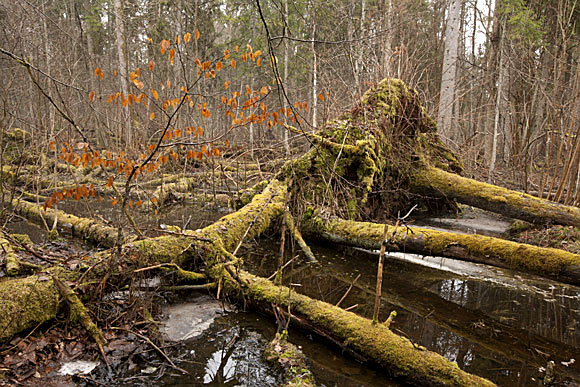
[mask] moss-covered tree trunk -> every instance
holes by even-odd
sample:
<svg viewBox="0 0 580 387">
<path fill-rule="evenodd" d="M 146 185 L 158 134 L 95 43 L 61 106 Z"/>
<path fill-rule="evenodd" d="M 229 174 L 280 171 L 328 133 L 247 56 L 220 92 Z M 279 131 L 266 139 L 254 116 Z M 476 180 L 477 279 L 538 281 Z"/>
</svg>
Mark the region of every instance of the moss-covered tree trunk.
<svg viewBox="0 0 580 387">
<path fill-rule="evenodd" d="M 523 220 L 534 223 L 557 224 L 576 226 L 580 226 L 580 208 L 568 206 L 542 199 L 523 193 L 470 179 L 433 167 L 426 166 L 415 172 L 411 183 L 414 191 L 423 194 L 436 195 L 449 200 L 453 200 L 500 214 L 506 216 Z"/>
<path fill-rule="evenodd" d="M 580 256 L 563 250 L 551 248 L 545 248 L 474 234 L 469 235 L 414 227 L 397 227 L 389 226 L 388 233 L 391 242 L 386 245 L 388 250 L 428 255 L 441 256 L 528 272 L 552 278 L 572 284 L 580 284 Z M 336 218 L 324 219 L 314 217 L 304 224 L 309 236 L 330 242 L 371 249 L 380 249 L 384 234 L 384 225 L 375 223 L 350 221 Z"/>
</svg>

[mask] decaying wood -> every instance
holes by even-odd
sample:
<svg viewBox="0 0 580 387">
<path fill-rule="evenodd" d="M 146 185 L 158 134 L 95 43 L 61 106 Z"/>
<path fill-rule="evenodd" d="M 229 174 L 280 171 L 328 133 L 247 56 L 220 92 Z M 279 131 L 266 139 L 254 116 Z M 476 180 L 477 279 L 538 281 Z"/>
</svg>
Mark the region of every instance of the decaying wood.
<svg viewBox="0 0 580 387">
<path fill-rule="evenodd" d="M 528 272 L 552 278 L 572 284 L 580 284 L 580 256 L 563 250 L 551 248 L 545 248 L 509 241 L 503 239 L 473 234 L 468 235 L 434 230 L 416 227 L 398 227 L 389 226 L 388 234 L 393 236 L 386 248 L 391 251 L 396 251 L 445 257 L 486 264 Z M 381 224 L 351 221 L 335 218 L 324 219 L 315 217 L 309 222 L 305 223 L 310 237 L 321 239 L 335 243 L 372 249 L 381 249 L 384 226 Z"/>
</svg>

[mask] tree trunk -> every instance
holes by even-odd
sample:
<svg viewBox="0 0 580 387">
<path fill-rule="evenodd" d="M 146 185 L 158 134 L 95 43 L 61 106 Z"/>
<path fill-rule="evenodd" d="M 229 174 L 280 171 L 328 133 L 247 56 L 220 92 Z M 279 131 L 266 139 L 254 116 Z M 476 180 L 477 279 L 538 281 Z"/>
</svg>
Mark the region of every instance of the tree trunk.
<svg viewBox="0 0 580 387">
<path fill-rule="evenodd" d="M 441 256 L 529 272 L 545 276 L 576 285 L 580 284 L 580 256 L 558 249 L 538 247 L 486 236 L 460 234 L 413 227 L 396 227 L 390 226 L 387 235 L 391 235 L 392 242 L 386 246 L 388 250 L 428 255 Z M 307 235 L 314 236 L 330 242 L 371 249 L 380 249 L 383 242 L 384 225 L 373 223 L 349 221 L 335 218 L 323 220 L 315 217 L 309 222 Z"/>
<path fill-rule="evenodd" d="M 115 36 L 118 58 L 119 69 L 121 81 L 122 92 L 125 99 L 128 99 L 129 91 L 128 78 L 129 74 L 128 69 L 128 64 L 126 54 L 126 31 L 124 23 L 122 5 L 121 0 L 114 0 L 115 26 Z M 118 137 L 118 141 L 125 140 L 125 143 L 130 146 L 132 142 L 132 133 L 129 102 L 128 101 L 123 109 L 124 118 L 122 123 L 119 123 Z"/>
<path fill-rule="evenodd" d="M 488 182 L 492 184 L 495 165 L 497 157 L 497 145 L 500 128 L 500 124 L 502 100 L 502 94 L 504 87 L 505 78 L 504 73 L 505 73 L 503 61 L 504 61 L 503 48 L 503 27 L 499 37 L 500 41 L 499 48 L 497 55 L 499 56 L 499 74 L 498 83 L 496 91 L 496 98 L 494 110 L 494 119 L 492 137 L 492 141 L 489 167 L 488 174 Z"/>
<path fill-rule="evenodd" d="M 312 87 L 311 102 L 312 109 L 311 124 L 313 128 L 317 128 L 317 107 L 318 83 L 317 54 L 315 45 L 316 33 L 316 22 L 315 7 L 314 0 L 311 0 L 311 20 L 312 26 L 311 37 L 312 71 Z"/>
<path fill-rule="evenodd" d="M 455 96 L 456 77 L 458 53 L 460 19 L 461 9 L 461 0 L 451 0 L 448 12 L 448 19 L 446 24 L 445 41 L 445 48 L 443 62 L 442 75 L 439 106 L 437 122 L 439 130 L 447 142 L 454 139 L 454 130 L 452 123 L 453 108 Z"/>
<path fill-rule="evenodd" d="M 497 213 L 502 215 L 519 219 L 534 223 L 560 224 L 574 226 L 580 225 L 580 209 L 576 207 L 566 206 L 526 194 L 470 179 L 432 167 L 428 166 L 418 170 L 412 180 L 413 189 L 419 193 L 427 193 L 463 203 Z"/>
</svg>

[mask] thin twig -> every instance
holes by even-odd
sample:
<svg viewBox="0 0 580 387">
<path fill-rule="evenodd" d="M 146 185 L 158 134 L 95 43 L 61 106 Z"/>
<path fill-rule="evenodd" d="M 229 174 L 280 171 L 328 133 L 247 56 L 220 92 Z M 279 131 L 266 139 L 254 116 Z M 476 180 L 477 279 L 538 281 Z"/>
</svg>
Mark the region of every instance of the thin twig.
<svg viewBox="0 0 580 387">
<path fill-rule="evenodd" d="M 160 348 L 147 337 L 136 332 L 132 330 L 120 327 L 113 327 L 110 329 L 117 330 L 122 330 L 131 333 L 140 338 L 144 340 L 154 348 L 162 357 L 166 359 L 171 366 L 173 368 L 185 374 L 190 374 L 187 371 L 175 365 L 173 361 L 165 354 L 161 348 Z"/>
<path fill-rule="evenodd" d="M 356 282 L 360 278 L 361 274 L 358 274 L 356 278 L 352 282 L 347 290 L 340 300 L 337 302 L 335 306 L 339 307 L 342 301 L 346 298 Z"/>
</svg>

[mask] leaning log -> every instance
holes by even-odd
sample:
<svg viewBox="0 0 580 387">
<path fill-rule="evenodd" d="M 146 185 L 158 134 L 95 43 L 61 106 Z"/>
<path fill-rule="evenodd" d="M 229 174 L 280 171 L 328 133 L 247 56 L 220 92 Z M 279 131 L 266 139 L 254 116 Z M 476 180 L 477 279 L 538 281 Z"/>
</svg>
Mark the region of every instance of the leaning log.
<svg viewBox="0 0 580 387">
<path fill-rule="evenodd" d="M 580 256 L 563 250 L 551 248 L 544 248 L 475 234 L 471 235 L 440 231 L 415 227 L 400 227 L 388 226 L 388 235 L 392 237 L 386 246 L 388 250 L 426 255 L 441 256 L 523 271 L 551 278 L 576 285 L 580 285 Z M 350 221 L 336 218 L 323 219 L 315 216 L 305 223 L 308 236 L 313 237 L 335 243 L 371 249 L 380 249 L 383 242 L 384 225 L 375 223 Z"/>
<path fill-rule="evenodd" d="M 412 179 L 412 186 L 414 191 L 422 194 L 437 195 L 444 198 L 466 204 L 510 217 L 527 221 L 533 223 L 558 224 L 574 226 L 580 226 L 580 208 L 568 206 L 512 190 L 466 178 L 454 173 L 450 173 L 434 167 L 427 166 L 417 170 Z"/>
</svg>

